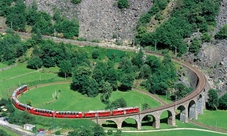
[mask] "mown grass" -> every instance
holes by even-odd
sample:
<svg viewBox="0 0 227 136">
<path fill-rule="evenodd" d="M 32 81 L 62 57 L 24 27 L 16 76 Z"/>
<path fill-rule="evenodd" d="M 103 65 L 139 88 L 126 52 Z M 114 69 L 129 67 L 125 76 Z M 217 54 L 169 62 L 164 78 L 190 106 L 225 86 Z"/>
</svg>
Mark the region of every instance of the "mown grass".
<svg viewBox="0 0 227 136">
<path fill-rule="evenodd" d="M 6 132 L 8 135 L 13 136 L 19 136 L 19 135 L 1 126 L 0 125 L 0 129 Z"/>
<path fill-rule="evenodd" d="M 204 110 L 204 114 L 198 116 L 198 120 L 195 121 L 209 126 L 216 127 L 220 128 L 225 129 L 227 130 L 227 119 L 226 114 L 227 116 L 227 110 L 215 110 L 217 111 Z"/>
<path fill-rule="evenodd" d="M 59 77 L 55 74 L 51 72 L 47 73 L 41 72 L 43 71 L 39 71 L 28 69 L 26 68 L 26 64 L 18 64 L 17 66 L 4 71 L 0 72 L 0 98 L 9 98 L 14 90 L 16 88 L 24 84 L 28 84 L 28 85 L 34 82 L 41 82 L 45 80 L 64 80 L 64 79 Z"/>
<path fill-rule="evenodd" d="M 195 130 L 176 130 L 174 131 L 168 131 L 156 132 L 152 132 L 136 133 L 122 133 L 121 136 L 142 136 L 140 135 L 145 136 L 152 136 L 150 135 L 155 136 L 222 136 L 225 134 L 220 134 L 208 132 L 199 131 Z"/>
<path fill-rule="evenodd" d="M 0 68 L 4 68 L 8 66 L 7 65 L 2 63 L 0 63 Z"/>
<path fill-rule="evenodd" d="M 101 102 L 100 99 L 100 94 L 96 97 L 92 98 L 88 97 L 70 89 L 70 84 L 55 84 L 57 85 L 53 85 L 41 87 L 35 89 L 27 92 L 20 97 L 19 96 L 19 101 L 23 102 L 21 103 L 26 103 L 26 101 L 30 100 L 32 101 L 32 105 L 33 107 L 49 109 L 51 110 L 78 111 L 100 110 L 105 109 L 106 105 Z M 140 107 L 143 103 L 147 103 L 151 105 L 151 107 L 156 107 L 160 106 L 160 103 L 159 103 L 147 96 L 139 93 L 135 91 L 123 92 L 119 91 L 115 91 L 111 94 L 110 101 L 113 101 L 119 98 L 123 98 L 127 101 L 127 106 L 131 107 L 136 106 Z M 53 97 L 53 93 L 54 95 L 56 91 L 56 93 L 57 99 Z"/>
</svg>

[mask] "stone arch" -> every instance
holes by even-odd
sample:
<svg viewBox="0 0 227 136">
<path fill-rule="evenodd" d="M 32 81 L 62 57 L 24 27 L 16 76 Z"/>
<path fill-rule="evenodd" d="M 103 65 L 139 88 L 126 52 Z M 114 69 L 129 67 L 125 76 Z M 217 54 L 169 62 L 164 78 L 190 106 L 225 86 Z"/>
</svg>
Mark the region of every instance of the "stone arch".
<svg viewBox="0 0 227 136">
<path fill-rule="evenodd" d="M 203 114 L 203 97 L 201 93 L 198 97 L 197 102 L 197 108 L 198 114 Z"/>
<path fill-rule="evenodd" d="M 171 111 L 167 109 L 168 110 L 163 110 L 160 115 L 160 123 L 163 123 L 164 122 L 168 124 L 168 125 L 175 126 L 175 113 L 172 113 L 175 111 Z M 166 114 L 165 112 L 167 112 L 167 115 L 165 116 L 168 116 L 163 118 L 163 116 L 161 115 Z"/>
<path fill-rule="evenodd" d="M 140 120 L 142 121 L 140 121 L 142 125 L 145 125 L 145 123 L 143 123 L 145 118 L 146 118 L 146 116 L 150 116 L 152 119 L 152 123 L 150 119 L 150 122 L 148 119 L 147 124 L 151 123 L 150 127 L 151 126 L 153 126 L 155 128 L 159 128 L 160 126 L 160 121 L 159 116 L 157 117 L 154 115 L 150 113 L 149 114 L 145 114 L 144 116 L 141 116 Z"/>
<path fill-rule="evenodd" d="M 197 119 L 197 105 L 195 100 L 191 100 L 188 105 L 188 118 L 191 119 Z"/>
<path fill-rule="evenodd" d="M 176 115 L 176 118 L 180 120 L 182 122 L 187 123 L 188 121 L 188 109 L 183 105 L 179 105 L 177 108 L 178 111 L 179 109 L 179 114 L 177 110 L 176 113 L 177 111 Z"/>
<path fill-rule="evenodd" d="M 123 119 L 121 123 L 121 128 L 122 128 L 126 125 L 131 127 L 135 127 L 135 128 L 139 129 L 139 124 L 140 126 L 139 122 L 134 118 L 132 117 L 127 117 Z M 126 123 L 128 122 L 124 121 L 128 119 L 133 119 L 134 120 L 136 124 L 130 123 Z"/>
<path fill-rule="evenodd" d="M 116 125 L 118 125 L 115 121 L 111 120 L 106 120 L 100 124 L 102 127 L 116 128 L 118 128 L 118 126 Z"/>
</svg>

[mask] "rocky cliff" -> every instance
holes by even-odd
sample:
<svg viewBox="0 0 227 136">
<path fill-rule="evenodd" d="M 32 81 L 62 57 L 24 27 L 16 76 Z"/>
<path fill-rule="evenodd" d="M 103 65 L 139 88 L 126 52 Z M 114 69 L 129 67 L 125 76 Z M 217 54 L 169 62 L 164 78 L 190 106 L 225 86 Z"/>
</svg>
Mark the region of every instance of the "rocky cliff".
<svg viewBox="0 0 227 136">
<path fill-rule="evenodd" d="M 134 32 L 133 30 L 135 27 L 139 18 L 143 13 L 147 12 L 149 8 L 153 5 L 153 0 L 129 0 L 130 5 L 129 9 L 121 10 L 117 7 L 117 0 L 82 0 L 82 2 L 77 5 L 72 4 L 69 0 L 36 0 L 38 6 L 38 10 L 43 10 L 53 15 L 54 10 L 58 9 L 64 15 L 68 18 L 78 18 L 80 25 L 80 31 L 79 36 L 90 40 L 111 40 L 115 38 L 118 40 L 127 42 L 132 40 L 134 36 Z M 25 0 L 26 4 L 29 5 L 32 3 L 32 0 Z"/>
</svg>

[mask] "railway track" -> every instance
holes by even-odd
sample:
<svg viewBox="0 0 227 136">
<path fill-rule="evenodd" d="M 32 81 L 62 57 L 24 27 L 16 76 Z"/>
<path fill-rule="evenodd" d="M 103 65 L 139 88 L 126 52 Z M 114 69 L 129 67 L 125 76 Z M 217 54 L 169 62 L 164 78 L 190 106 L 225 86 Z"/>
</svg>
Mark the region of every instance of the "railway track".
<svg viewBox="0 0 227 136">
<path fill-rule="evenodd" d="M 188 64 L 177 59 L 171 59 L 174 61 L 188 68 L 196 74 L 198 79 L 198 84 L 195 90 L 191 93 L 185 97 L 173 103 L 167 104 L 166 104 L 163 102 L 164 105 L 157 108 L 150 109 L 142 111 L 140 113 L 136 113 L 132 114 L 121 115 L 121 117 L 124 117 L 133 115 L 137 115 L 141 113 L 147 113 L 165 109 L 175 106 L 175 103 L 179 104 L 183 103 L 192 99 L 198 95 L 203 91 L 206 84 L 206 80 L 203 74 L 200 72 L 194 67 Z M 51 39 L 56 42 L 60 42 L 69 43 L 76 45 L 83 46 L 89 45 L 90 46 L 98 46 L 104 48 L 111 48 L 123 50 L 137 50 L 137 49 L 132 47 L 118 46 L 116 44 L 116 46 L 108 44 L 87 42 L 81 41 L 71 40 L 48 36 L 43 36 L 44 39 Z M 17 32 L 19 35 L 25 39 L 27 39 L 31 37 L 31 33 Z M 154 55 L 163 57 L 164 56 L 156 53 L 146 51 L 145 53 L 148 55 Z M 115 118 L 120 117 L 118 116 L 111 116 L 107 118 Z M 0 29 L 1 32 L 6 32 L 2 29 Z M 105 118 L 107 117 L 99 117 L 101 118 Z"/>
</svg>

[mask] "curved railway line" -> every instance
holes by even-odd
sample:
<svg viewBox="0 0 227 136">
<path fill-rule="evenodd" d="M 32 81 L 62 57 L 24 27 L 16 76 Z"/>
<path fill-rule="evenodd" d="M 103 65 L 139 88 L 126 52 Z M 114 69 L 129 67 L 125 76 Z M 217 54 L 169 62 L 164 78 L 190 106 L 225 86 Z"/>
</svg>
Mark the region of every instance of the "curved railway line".
<svg viewBox="0 0 227 136">
<path fill-rule="evenodd" d="M 144 110 L 139 113 L 128 114 L 115 116 L 101 117 L 98 118 L 107 119 L 115 118 L 132 116 L 136 115 L 149 113 L 153 112 L 167 109 L 173 107 L 177 104 L 178 105 L 180 105 L 186 102 L 191 100 L 197 96 L 201 94 L 201 93 L 205 88 L 206 84 L 206 80 L 203 74 L 194 67 L 188 64 L 177 59 L 171 59 L 174 61 L 186 67 L 192 71 L 197 76 L 198 80 L 197 86 L 196 86 L 195 90 L 185 97 L 172 103 L 169 104 L 161 103 L 166 105 L 161 106 L 157 108 L 150 109 Z M 55 42 L 59 42 L 70 43 L 75 45 L 84 46 L 88 45 L 91 46 L 98 46 L 104 48 L 112 48 L 122 50 L 137 50 L 137 49 L 133 47 L 117 46 L 112 45 L 103 43 L 96 43 L 72 40 L 64 39 L 53 37 L 47 36 L 43 36 L 44 39 L 51 39 L 55 41 Z M 31 37 L 31 35 L 30 33 L 18 32 L 17 33 L 25 39 L 27 39 Z M 162 56 L 162 55 L 154 53 L 149 52 L 145 52 L 146 54 L 151 55 Z M 4 30 L 0 29 L 0 31 L 4 32 Z"/>
</svg>

